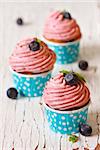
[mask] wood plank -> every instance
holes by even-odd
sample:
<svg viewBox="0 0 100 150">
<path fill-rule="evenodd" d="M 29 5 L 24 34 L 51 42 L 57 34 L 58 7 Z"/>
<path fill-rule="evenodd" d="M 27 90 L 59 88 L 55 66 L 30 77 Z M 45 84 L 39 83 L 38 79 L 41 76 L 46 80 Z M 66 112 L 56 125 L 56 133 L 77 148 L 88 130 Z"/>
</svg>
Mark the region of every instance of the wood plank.
<svg viewBox="0 0 100 150">
<path fill-rule="evenodd" d="M 100 148 L 100 124 L 99 126 L 100 120 L 100 93 L 99 89 L 100 85 L 100 64 L 99 66 L 100 60 L 100 37 L 99 39 L 100 31 L 100 21 L 99 17 L 100 15 L 100 11 L 99 2 L 83 3 L 79 0 L 76 2 L 70 2 L 70 3 L 63 1 L 58 2 L 54 2 L 48 1 L 51 3 L 45 2 L 39 2 L 27 3 L 29 2 L 18 3 L 16 0 L 16 3 L 9 3 L 5 1 L 5 3 L 0 3 L 0 73 L 1 71 L 0 78 L 0 150 L 60 150 L 73 150 L 77 149 L 82 150 L 86 149 L 92 150 Z M 6 89 L 13 85 L 10 74 L 8 70 L 8 57 L 13 49 L 17 41 L 34 33 L 34 35 L 40 35 L 43 27 L 44 22 L 43 22 L 47 14 L 51 11 L 57 8 L 58 9 L 65 8 L 65 5 L 72 12 L 73 16 L 79 20 L 79 24 L 82 28 L 83 38 L 81 42 L 81 46 L 80 59 L 84 59 L 88 60 L 90 66 L 88 71 L 84 72 L 79 69 L 77 62 L 70 65 L 59 66 L 55 66 L 55 70 L 53 71 L 53 75 L 57 74 L 58 71 L 62 69 L 72 69 L 81 73 L 86 76 L 91 93 L 91 100 L 92 100 L 89 111 L 89 117 L 88 122 L 93 128 L 93 135 L 90 137 L 85 137 L 79 134 L 79 141 L 73 144 L 69 141 L 69 137 L 65 135 L 56 134 L 52 132 L 49 128 L 44 114 L 43 107 L 40 103 L 41 99 L 25 98 L 20 99 L 16 101 L 9 100 L 6 96 Z M 22 16 L 26 24 L 21 28 L 16 25 L 16 17 Z M 41 12 L 42 17 L 39 17 Z"/>
</svg>

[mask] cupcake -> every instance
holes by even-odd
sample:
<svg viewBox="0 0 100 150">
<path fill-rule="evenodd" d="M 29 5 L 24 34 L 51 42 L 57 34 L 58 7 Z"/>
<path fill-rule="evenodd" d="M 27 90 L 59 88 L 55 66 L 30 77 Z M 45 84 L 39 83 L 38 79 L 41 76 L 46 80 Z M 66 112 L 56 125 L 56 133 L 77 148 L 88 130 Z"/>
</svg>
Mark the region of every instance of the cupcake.
<svg viewBox="0 0 100 150">
<path fill-rule="evenodd" d="M 56 56 L 54 52 L 50 49 L 48 47 L 45 43 L 36 38 L 34 38 L 32 37 L 19 42 L 16 46 L 12 53 L 12 54 L 9 59 L 10 69 L 10 70 L 12 73 L 13 78 L 15 85 L 15 86 L 19 93 L 25 96 L 32 97 L 34 97 L 41 96 L 46 82 L 50 79 L 52 70 L 55 62 L 56 60 Z"/>
<path fill-rule="evenodd" d="M 90 93 L 85 81 L 84 78 L 77 73 L 73 72 L 63 71 L 56 76 L 48 81 L 44 90 L 43 98 L 44 108 L 50 128 L 55 132 L 57 132 L 63 134 L 71 134 L 78 133 L 79 131 L 79 126 L 84 123 L 86 123 L 87 119 L 88 108 L 90 100 Z"/>
<path fill-rule="evenodd" d="M 70 13 L 65 11 L 54 11 L 47 19 L 44 27 L 43 38 L 45 42 L 46 42 L 49 47 L 53 49 L 57 56 L 57 64 L 69 64 L 74 62 L 77 61 L 79 54 L 80 47 L 80 43 L 81 35 L 80 28 L 75 19 L 73 18 L 72 17 Z"/>
</svg>

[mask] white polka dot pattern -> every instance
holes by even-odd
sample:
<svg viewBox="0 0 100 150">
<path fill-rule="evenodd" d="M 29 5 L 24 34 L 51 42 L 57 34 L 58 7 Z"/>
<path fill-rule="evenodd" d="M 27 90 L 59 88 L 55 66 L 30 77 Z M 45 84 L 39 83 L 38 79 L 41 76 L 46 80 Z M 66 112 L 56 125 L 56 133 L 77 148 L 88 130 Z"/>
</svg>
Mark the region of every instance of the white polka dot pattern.
<svg viewBox="0 0 100 150">
<path fill-rule="evenodd" d="M 50 48 L 56 53 L 57 58 L 56 63 L 59 64 L 69 64 L 74 62 L 77 61 L 79 55 L 80 45 L 80 41 L 76 41 L 78 42 L 73 42 L 68 45 L 69 44 L 67 44 L 63 46 L 55 45 L 51 44 L 53 45 L 47 43 L 47 44 L 49 47 Z"/>
<path fill-rule="evenodd" d="M 21 95 L 29 97 L 35 97 L 42 96 L 43 91 L 46 83 L 51 77 L 51 72 L 49 72 L 43 76 L 42 75 L 40 76 L 35 77 L 31 78 L 33 77 L 18 76 L 17 74 L 13 74 L 13 78 L 15 85 L 16 88 Z"/>
<path fill-rule="evenodd" d="M 84 108 L 79 111 L 75 112 L 72 112 L 68 114 L 67 113 L 63 114 L 64 113 L 58 113 L 54 112 L 47 108 L 45 108 L 45 110 L 47 118 L 49 124 L 51 129 L 55 132 L 57 132 L 63 134 L 70 134 L 79 132 L 79 124 L 82 123 L 86 123 L 88 110 L 88 105 L 84 110 Z M 80 116 L 82 117 L 79 117 Z"/>
</svg>

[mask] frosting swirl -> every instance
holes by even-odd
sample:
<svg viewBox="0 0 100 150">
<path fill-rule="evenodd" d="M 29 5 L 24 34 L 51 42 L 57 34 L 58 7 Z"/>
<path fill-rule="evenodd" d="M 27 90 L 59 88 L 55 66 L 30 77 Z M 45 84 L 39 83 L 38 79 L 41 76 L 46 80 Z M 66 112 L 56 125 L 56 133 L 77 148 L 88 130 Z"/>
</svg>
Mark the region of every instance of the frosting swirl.
<svg viewBox="0 0 100 150">
<path fill-rule="evenodd" d="M 30 43 L 36 39 L 37 38 L 31 38 L 24 40 L 18 43 L 15 48 L 12 54 L 9 59 L 9 62 L 12 69 L 17 72 L 22 73 L 42 73 L 47 71 L 52 70 L 53 67 L 56 59 L 56 55 L 55 54 L 52 50 L 48 48 L 46 44 L 44 42 L 40 41 L 40 49 L 36 51 L 34 51 L 30 50 L 29 45 Z"/>
<path fill-rule="evenodd" d="M 43 98 L 46 104 L 50 107 L 54 109 L 61 110 L 67 110 L 77 108 L 79 108 L 83 106 L 89 102 L 90 97 L 90 93 L 84 81 L 81 81 L 79 80 L 77 85 L 72 86 L 68 84 L 66 84 L 66 82 L 62 73 L 60 73 L 55 77 L 53 78 L 48 81 L 45 89 L 44 90 Z"/>
<path fill-rule="evenodd" d="M 45 24 L 43 36 L 47 39 L 51 41 L 58 42 L 68 42 L 76 40 L 80 38 L 81 36 L 80 28 L 79 27 L 75 19 L 71 18 L 73 19 L 67 19 L 65 18 L 64 20 L 63 13 L 59 11 L 56 11 L 52 13 L 47 19 L 47 20 Z"/>
</svg>

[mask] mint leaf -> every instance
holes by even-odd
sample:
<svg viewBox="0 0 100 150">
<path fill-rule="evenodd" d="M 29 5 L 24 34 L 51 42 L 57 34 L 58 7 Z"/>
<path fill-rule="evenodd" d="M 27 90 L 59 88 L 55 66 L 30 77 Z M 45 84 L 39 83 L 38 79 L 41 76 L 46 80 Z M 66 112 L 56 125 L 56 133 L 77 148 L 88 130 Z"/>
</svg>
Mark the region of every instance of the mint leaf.
<svg viewBox="0 0 100 150">
<path fill-rule="evenodd" d="M 60 72 L 60 73 L 67 74 L 71 73 L 71 71 L 63 70 L 61 71 Z"/>
<path fill-rule="evenodd" d="M 35 40 L 39 43 L 42 41 L 39 39 Z"/>
<path fill-rule="evenodd" d="M 85 83 L 86 81 L 82 75 L 78 73 L 75 73 L 75 74 L 79 79 L 84 81 Z"/>
<path fill-rule="evenodd" d="M 60 71 L 60 73 L 63 73 L 65 75 L 72 73 L 73 74 L 80 80 L 86 82 L 86 81 L 82 75 L 76 72 L 64 70 Z"/>
<path fill-rule="evenodd" d="M 69 141 L 73 143 L 77 142 L 79 138 L 77 137 L 79 136 L 74 135 L 70 135 L 69 140 Z"/>
</svg>

